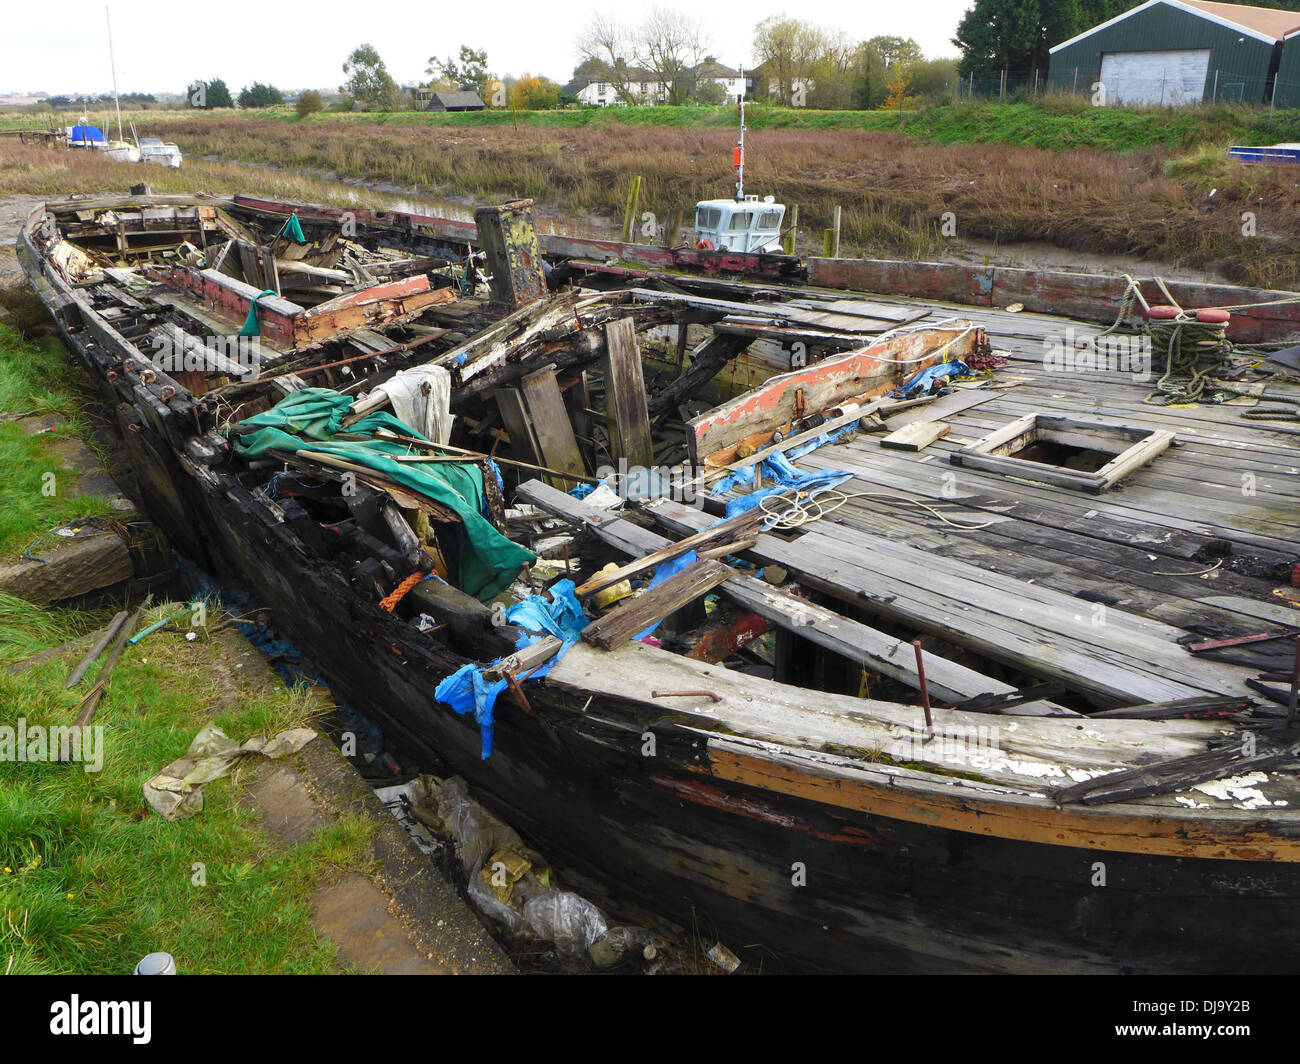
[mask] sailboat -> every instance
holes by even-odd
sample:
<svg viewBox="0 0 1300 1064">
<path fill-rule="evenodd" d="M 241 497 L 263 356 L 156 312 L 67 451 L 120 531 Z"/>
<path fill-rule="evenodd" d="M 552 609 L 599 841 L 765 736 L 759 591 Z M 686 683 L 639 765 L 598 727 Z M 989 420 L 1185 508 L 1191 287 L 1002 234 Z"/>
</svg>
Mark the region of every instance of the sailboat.
<svg viewBox="0 0 1300 1064">
<path fill-rule="evenodd" d="M 114 92 L 114 98 L 119 135 L 116 140 L 106 142 L 103 149 L 109 157 L 117 161 L 139 163 L 142 159 L 142 154 L 138 146 L 128 141 L 124 137 L 116 76 L 115 61 L 111 30 L 111 17 L 106 4 L 106 16 Z"/>
</svg>

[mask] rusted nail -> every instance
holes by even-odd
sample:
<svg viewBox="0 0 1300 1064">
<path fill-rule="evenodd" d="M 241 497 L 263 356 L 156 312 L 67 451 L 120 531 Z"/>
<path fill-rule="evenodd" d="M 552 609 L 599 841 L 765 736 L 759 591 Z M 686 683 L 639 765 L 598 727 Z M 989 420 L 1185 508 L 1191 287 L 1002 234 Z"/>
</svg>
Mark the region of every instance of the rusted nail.
<svg viewBox="0 0 1300 1064">
<path fill-rule="evenodd" d="M 512 672 L 504 672 L 504 676 L 515 701 L 523 711 L 530 715 L 536 715 L 519 681 Z"/>
<path fill-rule="evenodd" d="M 651 698 L 701 696 L 710 698 L 714 702 L 718 702 L 722 700 L 721 696 L 713 692 L 704 690 L 686 690 L 682 691 L 652 691 Z"/>
<path fill-rule="evenodd" d="M 927 734 L 933 729 L 930 701 L 924 667 L 921 640 L 917 639 L 913 642 L 919 682 L 919 686 L 927 730 Z"/>
</svg>

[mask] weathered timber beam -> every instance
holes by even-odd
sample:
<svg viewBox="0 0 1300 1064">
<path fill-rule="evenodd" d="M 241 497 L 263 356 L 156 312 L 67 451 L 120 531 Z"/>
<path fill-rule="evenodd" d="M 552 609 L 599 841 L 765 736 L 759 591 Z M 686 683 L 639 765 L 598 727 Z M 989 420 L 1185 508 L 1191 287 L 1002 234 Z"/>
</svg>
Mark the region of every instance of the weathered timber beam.
<svg viewBox="0 0 1300 1064">
<path fill-rule="evenodd" d="M 712 337 L 701 347 L 692 360 L 691 368 L 667 386 L 649 398 L 647 402 L 649 416 L 653 419 L 676 410 L 678 405 L 707 385 L 728 363 L 750 346 L 755 337 L 720 334 Z"/>
<path fill-rule="evenodd" d="M 780 627 L 915 689 L 920 688 L 911 644 L 734 570 L 732 576 L 718 588 L 719 593 L 743 608 L 767 617 Z M 607 544 L 628 555 L 640 557 L 673 545 L 674 541 L 614 513 L 601 510 L 536 480 L 519 485 L 516 497 L 585 528 Z M 983 694 L 1013 694 L 1017 688 L 945 659 L 929 654 L 926 660 L 927 681 L 932 697 L 954 703 Z M 1071 712 L 1047 702 L 1017 707 L 1014 713 L 1026 715 L 1062 714 Z"/>
</svg>

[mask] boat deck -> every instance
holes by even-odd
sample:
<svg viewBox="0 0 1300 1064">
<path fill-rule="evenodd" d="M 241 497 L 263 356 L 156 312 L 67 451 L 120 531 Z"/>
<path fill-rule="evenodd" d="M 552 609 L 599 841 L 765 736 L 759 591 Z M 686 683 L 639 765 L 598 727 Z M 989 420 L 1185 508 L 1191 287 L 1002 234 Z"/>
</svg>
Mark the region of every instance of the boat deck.
<svg viewBox="0 0 1300 1064">
<path fill-rule="evenodd" d="M 959 390 L 923 409 L 925 417 L 950 423 L 951 433 L 918 452 L 886 449 L 879 434 L 855 434 L 797 460 L 799 469 L 850 471 L 840 506 L 783 537 L 769 536 L 758 553 L 810 585 L 867 612 L 933 633 L 1015 668 L 1061 679 L 1100 705 L 1174 700 L 1206 694 L 1251 695 L 1243 681 L 1258 674 L 1267 658 L 1240 651 L 1245 664 L 1214 662 L 1190 654 L 1174 641 L 1196 626 L 1209 637 L 1237 636 L 1300 622 L 1293 600 L 1273 595 L 1277 583 L 1233 570 L 1242 555 L 1294 564 L 1300 529 L 1300 438 L 1241 417 L 1250 403 L 1164 407 L 1143 404 L 1153 385 L 1121 372 L 1055 373 L 1044 365 L 1044 339 L 1072 327 L 1076 339 L 1097 334 L 1099 327 L 1048 316 L 933 305 L 936 318 L 959 312 L 987 329 L 994 351 L 1007 359 L 989 389 Z M 1031 413 L 1057 414 L 1115 425 L 1174 431 L 1171 448 L 1103 494 L 1093 494 L 951 463 L 948 456 L 995 430 Z M 1269 395 L 1300 397 L 1296 384 L 1269 384 Z M 1266 644 L 1281 668 L 1287 643 Z"/>
</svg>

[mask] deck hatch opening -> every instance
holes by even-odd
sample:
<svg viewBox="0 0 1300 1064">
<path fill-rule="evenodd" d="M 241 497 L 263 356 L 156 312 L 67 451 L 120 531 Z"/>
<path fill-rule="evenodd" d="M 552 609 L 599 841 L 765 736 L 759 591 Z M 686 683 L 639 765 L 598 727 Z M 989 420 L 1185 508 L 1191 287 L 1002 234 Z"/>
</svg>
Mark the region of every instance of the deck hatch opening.
<svg viewBox="0 0 1300 1064">
<path fill-rule="evenodd" d="M 1173 443 L 1174 432 L 1105 423 L 1036 412 L 1016 420 L 950 455 L 950 461 L 954 464 L 1086 492 L 1099 493 L 1153 460 Z"/>
</svg>

